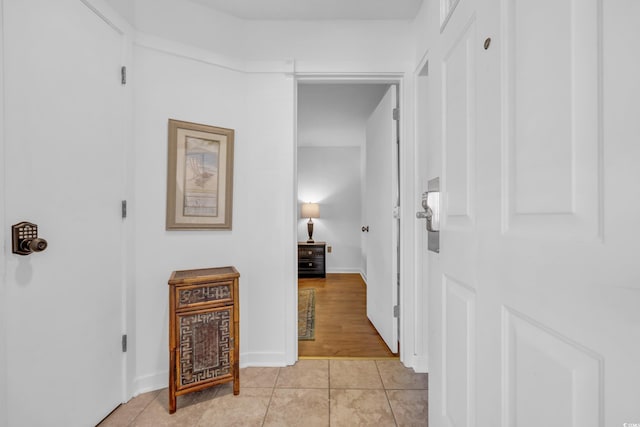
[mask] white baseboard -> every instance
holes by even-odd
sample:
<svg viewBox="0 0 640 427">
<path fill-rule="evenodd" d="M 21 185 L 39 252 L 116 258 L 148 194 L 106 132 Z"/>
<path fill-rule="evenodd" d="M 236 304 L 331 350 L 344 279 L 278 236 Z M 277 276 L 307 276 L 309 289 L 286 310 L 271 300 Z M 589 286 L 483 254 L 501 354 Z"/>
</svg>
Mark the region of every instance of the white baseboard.
<svg viewBox="0 0 640 427">
<path fill-rule="evenodd" d="M 328 274 L 357 274 L 361 273 L 360 269 L 354 268 L 341 268 L 335 269 L 337 268 L 331 268 L 333 269 L 329 269 L 325 272 Z"/>
<path fill-rule="evenodd" d="M 144 393 L 161 389 L 168 387 L 168 371 L 164 371 L 158 373 L 136 378 L 134 381 L 134 392 L 133 397 Z"/>
<path fill-rule="evenodd" d="M 240 368 L 251 367 L 283 367 L 288 365 L 286 355 L 285 353 L 268 353 L 241 353 L 240 358 Z"/>
<path fill-rule="evenodd" d="M 240 360 L 240 368 L 253 367 L 283 367 L 288 365 L 286 358 L 284 353 L 241 353 Z M 132 397 L 148 392 L 162 389 L 168 387 L 168 371 L 163 371 L 157 373 L 139 377 L 134 380 L 134 393 Z"/>
<path fill-rule="evenodd" d="M 428 360 L 426 356 L 419 356 L 413 355 L 415 356 L 403 360 L 403 364 L 407 367 L 411 368 L 417 373 L 428 373 Z"/>
<path fill-rule="evenodd" d="M 346 268 L 342 269 L 329 269 L 325 272 L 328 274 L 359 274 L 361 277 L 365 282 L 366 284 L 366 275 L 361 269 L 357 268 L 350 269 Z"/>
</svg>

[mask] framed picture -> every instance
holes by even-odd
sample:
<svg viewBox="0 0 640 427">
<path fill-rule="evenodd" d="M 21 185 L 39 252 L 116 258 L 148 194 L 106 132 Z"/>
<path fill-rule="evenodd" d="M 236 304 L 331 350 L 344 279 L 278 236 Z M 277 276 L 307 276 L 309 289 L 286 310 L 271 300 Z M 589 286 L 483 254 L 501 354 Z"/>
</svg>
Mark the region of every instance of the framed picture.
<svg viewBox="0 0 640 427">
<path fill-rule="evenodd" d="M 234 137 L 234 129 L 229 129 L 169 119 L 168 132 L 168 171 L 166 229 L 231 229 L 232 223 L 233 159 Z"/>
</svg>

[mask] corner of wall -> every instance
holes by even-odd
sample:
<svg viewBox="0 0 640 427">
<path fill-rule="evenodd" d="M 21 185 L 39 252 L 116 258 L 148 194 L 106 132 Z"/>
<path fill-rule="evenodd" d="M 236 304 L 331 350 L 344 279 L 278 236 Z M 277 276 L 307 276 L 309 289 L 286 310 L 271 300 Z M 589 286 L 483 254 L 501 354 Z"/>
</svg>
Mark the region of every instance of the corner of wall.
<svg viewBox="0 0 640 427">
<path fill-rule="evenodd" d="M 168 371 L 164 371 L 158 373 L 147 375 L 140 377 L 135 378 L 133 382 L 134 391 L 131 397 L 134 397 L 140 394 L 165 388 L 168 386 Z"/>
</svg>

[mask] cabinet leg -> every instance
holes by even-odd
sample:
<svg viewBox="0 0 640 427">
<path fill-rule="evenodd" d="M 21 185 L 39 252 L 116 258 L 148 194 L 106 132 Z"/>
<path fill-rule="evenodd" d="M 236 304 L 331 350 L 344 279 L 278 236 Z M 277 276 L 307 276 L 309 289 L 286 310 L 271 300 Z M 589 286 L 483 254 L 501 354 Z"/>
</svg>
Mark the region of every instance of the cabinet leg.
<svg viewBox="0 0 640 427">
<path fill-rule="evenodd" d="M 172 387 L 170 387 L 169 394 L 169 400 L 168 404 L 169 408 L 169 413 L 173 415 L 176 411 L 176 400 L 175 389 L 174 391 Z"/>
<path fill-rule="evenodd" d="M 169 356 L 170 360 L 169 367 L 169 400 L 168 404 L 169 408 L 169 413 L 172 414 L 176 412 L 176 385 L 175 370 L 176 366 L 175 355 L 175 349 L 170 349 Z"/>
<path fill-rule="evenodd" d="M 239 371 L 239 369 L 236 369 L 234 374 L 233 389 L 233 394 L 235 395 L 239 395 L 240 391 Z"/>
</svg>

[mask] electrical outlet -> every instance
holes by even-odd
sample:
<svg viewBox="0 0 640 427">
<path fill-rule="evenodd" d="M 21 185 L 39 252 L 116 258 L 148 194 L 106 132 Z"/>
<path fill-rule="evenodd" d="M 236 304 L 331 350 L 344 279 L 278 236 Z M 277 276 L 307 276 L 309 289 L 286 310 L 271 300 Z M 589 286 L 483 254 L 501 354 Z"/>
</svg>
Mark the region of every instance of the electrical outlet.
<svg viewBox="0 0 640 427">
<path fill-rule="evenodd" d="M 332 252 L 332 246 L 327 246 L 327 252 L 330 253 Z"/>
</svg>

